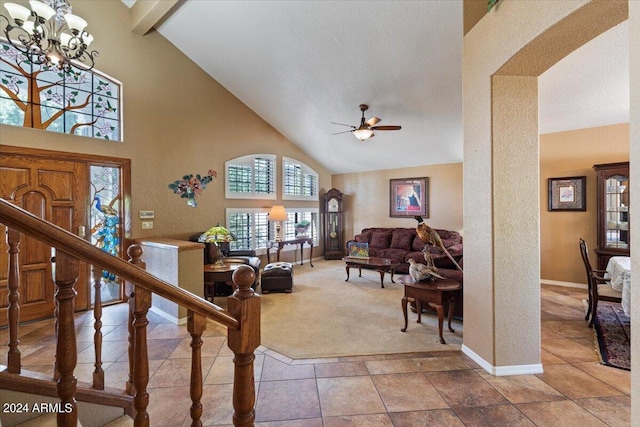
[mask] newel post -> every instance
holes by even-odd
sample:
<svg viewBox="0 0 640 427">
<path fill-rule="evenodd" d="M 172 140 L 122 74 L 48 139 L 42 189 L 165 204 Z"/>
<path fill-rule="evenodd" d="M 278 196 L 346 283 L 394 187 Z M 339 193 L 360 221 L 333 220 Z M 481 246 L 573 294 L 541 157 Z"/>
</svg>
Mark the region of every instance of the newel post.
<svg viewBox="0 0 640 427">
<path fill-rule="evenodd" d="M 234 362 L 235 366 L 233 392 L 233 403 L 234 409 L 233 422 L 235 426 L 254 426 L 255 412 L 254 406 L 256 400 L 254 378 L 254 368 L 253 363 L 255 358 L 254 351 L 260 344 L 260 298 L 254 292 L 251 286 L 255 278 L 255 274 L 252 268 L 248 266 L 240 266 L 233 274 L 232 278 L 236 288 L 232 296 L 228 297 L 227 302 L 228 312 L 239 321 L 240 325 L 239 329 L 228 328 L 228 346 L 235 353 Z"/>
</svg>

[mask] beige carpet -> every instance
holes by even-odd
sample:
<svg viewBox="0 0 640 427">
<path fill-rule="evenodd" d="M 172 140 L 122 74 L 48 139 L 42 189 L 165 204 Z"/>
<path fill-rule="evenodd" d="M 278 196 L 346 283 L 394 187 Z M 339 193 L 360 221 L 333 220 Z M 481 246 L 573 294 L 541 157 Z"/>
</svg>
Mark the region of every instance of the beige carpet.
<svg viewBox="0 0 640 427">
<path fill-rule="evenodd" d="M 459 350 L 462 343 L 462 323 L 454 321 L 452 326 L 457 331 L 453 334 L 447 330 L 445 320 L 443 336 L 447 343 L 443 345 L 439 342 L 436 315 L 423 314 L 421 324 L 416 323 L 417 315 L 409 310 L 408 330 L 404 333 L 400 331 L 404 324 L 401 303 L 404 288 L 400 283 L 390 283 L 389 276 L 385 274 L 385 289 L 380 288 L 379 272 L 364 269 L 360 278 L 357 269 L 351 269 L 349 282 L 345 282 L 346 275 L 344 261 L 313 260 L 315 267 L 311 268 L 307 262 L 302 266 L 294 265 L 294 284 L 292 293 L 271 293 L 261 296 L 262 321 L 261 325 L 262 345 L 295 359 L 432 351 Z"/>
</svg>

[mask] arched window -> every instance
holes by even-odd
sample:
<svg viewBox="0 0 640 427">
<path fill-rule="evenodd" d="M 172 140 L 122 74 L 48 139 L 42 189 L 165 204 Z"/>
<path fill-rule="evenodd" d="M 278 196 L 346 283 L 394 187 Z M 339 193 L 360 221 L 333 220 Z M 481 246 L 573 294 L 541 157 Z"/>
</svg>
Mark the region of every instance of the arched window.
<svg viewBox="0 0 640 427">
<path fill-rule="evenodd" d="M 0 123 L 117 141 L 122 141 L 121 108 L 121 83 L 94 70 L 90 71 L 73 70 L 66 73 L 57 68 L 34 64 L 23 54 L 6 42 L 0 42 Z"/>
<path fill-rule="evenodd" d="M 276 199 L 276 169 L 275 162 L 276 156 L 271 154 L 255 154 L 236 158 L 225 162 L 225 197 L 228 199 Z"/>
<path fill-rule="evenodd" d="M 283 167 L 283 200 L 318 200 L 318 173 L 310 167 L 300 161 L 287 157 L 283 157 L 282 163 Z"/>
</svg>

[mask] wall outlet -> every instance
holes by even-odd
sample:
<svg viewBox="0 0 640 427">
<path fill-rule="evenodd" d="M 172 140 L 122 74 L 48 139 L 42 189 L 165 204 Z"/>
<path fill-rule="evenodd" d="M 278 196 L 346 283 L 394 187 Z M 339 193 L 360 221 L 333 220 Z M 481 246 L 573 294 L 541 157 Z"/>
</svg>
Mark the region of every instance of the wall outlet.
<svg viewBox="0 0 640 427">
<path fill-rule="evenodd" d="M 143 221 L 142 224 L 142 229 L 145 230 L 153 229 L 153 222 L 151 221 Z"/>
</svg>

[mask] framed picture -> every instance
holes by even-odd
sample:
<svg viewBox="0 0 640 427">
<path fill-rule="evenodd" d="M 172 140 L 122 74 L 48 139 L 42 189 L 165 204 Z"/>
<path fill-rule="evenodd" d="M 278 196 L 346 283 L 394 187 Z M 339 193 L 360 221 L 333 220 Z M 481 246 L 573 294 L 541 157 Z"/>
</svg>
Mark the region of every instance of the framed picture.
<svg viewBox="0 0 640 427">
<path fill-rule="evenodd" d="M 548 178 L 548 211 L 586 211 L 586 176 L 578 177 Z"/>
<path fill-rule="evenodd" d="M 412 217 L 418 215 L 428 219 L 428 177 L 422 177 L 420 178 L 394 179 L 390 179 L 390 217 Z"/>
<path fill-rule="evenodd" d="M 353 258 L 358 258 L 369 259 L 369 248 L 368 243 L 348 242 L 348 257 Z"/>
</svg>

